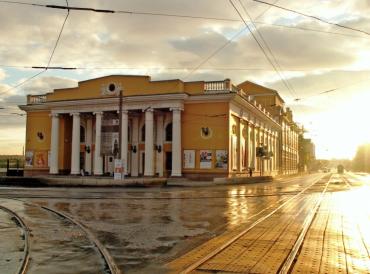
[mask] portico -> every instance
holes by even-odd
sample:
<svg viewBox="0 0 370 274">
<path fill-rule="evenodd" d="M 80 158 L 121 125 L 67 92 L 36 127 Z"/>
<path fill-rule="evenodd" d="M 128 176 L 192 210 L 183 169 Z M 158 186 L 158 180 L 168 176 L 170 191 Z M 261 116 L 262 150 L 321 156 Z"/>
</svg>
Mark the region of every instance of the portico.
<svg viewBox="0 0 370 274">
<path fill-rule="evenodd" d="M 48 161 L 30 161 L 26 171 L 35 173 L 40 171 L 55 175 L 60 174 L 105 176 L 113 174 L 115 159 L 122 159 L 124 176 L 139 177 L 184 177 L 205 179 L 228 176 L 247 176 L 252 168 L 257 176 L 260 170 L 272 175 L 277 169 L 275 152 L 280 126 L 272 116 L 239 88 L 231 83 L 229 79 L 210 82 L 185 82 L 178 80 L 153 81 L 146 76 L 113 75 L 79 82 L 77 87 L 55 90 L 49 94 L 29 96 L 27 105 L 21 107 L 28 114 L 26 152 L 32 156 L 44 157 Z M 256 156 L 256 148 L 262 144 L 270 149 L 268 157 L 261 162 Z M 46 136 L 42 141 L 36 136 Z"/>
<path fill-rule="evenodd" d="M 122 125 L 121 132 L 122 136 L 121 149 L 121 156 L 125 175 L 136 176 L 163 176 L 165 168 L 164 164 L 166 152 L 172 154 L 171 165 L 167 175 L 176 177 L 182 175 L 181 169 L 182 165 L 181 148 L 181 119 L 182 103 L 180 101 L 173 103 L 168 102 L 168 106 L 161 104 L 159 107 L 155 102 L 151 102 L 149 108 L 146 103 L 139 106 L 136 104 L 125 104 L 124 109 L 121 114 L 122 118 Z M 71 111 L 55 109 L 50 117 L 52 121 L 50 174 L 58 174 L 59 126 L 61 117 L 72 116 L 71 175 L 80 175 L 81 169 L 91 175 L 102 175 L 110 172 L 103 158 L 107 156 L 115 157 L 114 153 L 102 153 L 102 135 L 104 135 L 104 130 L 102 133 L 102 125 L 105 115 L 117 113 L 117 120 L 119 114 L 116 110 L 117 107 L 114 104 L 110 110 L 106 107 L 102 108 L 101 111 L 89 111 L 88 107 L 81 105 L 79 111 L 75 110 Z M 167 124 L 172 124 L 171 140 L 165 140 L 166 133 L 164 127 L 165 117 Z M 81 166 L 80 155 L 84 154 L 83 166 Z M 81 130 L 85 130 L 84 138 L 81 140 Z M 139 158 L 141 154 L 145 155 L 143 159 Z M 90 138 L 89 132 L 93 132 Z M 163 143 L 167 144 L 166 149 Z"/>
</svg>

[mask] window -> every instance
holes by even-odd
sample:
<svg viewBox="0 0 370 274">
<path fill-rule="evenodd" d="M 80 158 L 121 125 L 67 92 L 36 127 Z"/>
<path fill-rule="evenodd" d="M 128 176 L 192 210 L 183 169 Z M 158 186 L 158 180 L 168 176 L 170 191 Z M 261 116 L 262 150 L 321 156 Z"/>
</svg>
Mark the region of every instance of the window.
<svg viewBox="0 0 370 274">
<path fill-rule="evenodd" d="M 82 126 L 80 126 L 80 142 L 83 143 L 85 142 L 85 128 Z"/>
<path fill-rule="evenodd" d="M 172 123 L 170 123 L 166 126 L 165 131 L 165 141 L 167 141 L 171 142 L 172 140 Z"/>
<path fill-rule="evenodd" d="M 141 141 L 144 142 L 145 142 L 145 124 L 144 124 L 141 129 Z"/>
<path fill-rule="evenodd" d="M 128 126 L 127 131 L 127 138 L 128 142 L 131 142 L 131 135 L 130 132 L 131 134 L 131 130 L 130 126 Z"/>
</svg>

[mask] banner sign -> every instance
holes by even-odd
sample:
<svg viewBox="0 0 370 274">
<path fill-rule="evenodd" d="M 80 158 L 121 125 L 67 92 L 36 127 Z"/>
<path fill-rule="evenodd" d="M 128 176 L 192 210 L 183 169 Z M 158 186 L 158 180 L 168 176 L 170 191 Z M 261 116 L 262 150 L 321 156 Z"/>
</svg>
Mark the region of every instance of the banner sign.
<svg viewBox="0 0 370 274">
<path fill-rule="evenodd" d="M 200 168 L 208 169 L 212 168 L 212 150 L 200 150 Z"/>
<path fill-rule="evenodd" d="M 122 160 L 120 159 L 115 159 L 114 162 L 114 180 L 122 180 L 124 175 L 123 174 L 123 167 Z"/>
<path fill-rule="evenodd" d="M 105 155 L 109 155 L 118 156 L 119 148 L 119 120 L 111 116 L 113 116 L 114 115 L 108 116 L 107 114 L 107 118 L 105 115 L 102 121 L 101 142 L 101 154 Z"/>
</svg>

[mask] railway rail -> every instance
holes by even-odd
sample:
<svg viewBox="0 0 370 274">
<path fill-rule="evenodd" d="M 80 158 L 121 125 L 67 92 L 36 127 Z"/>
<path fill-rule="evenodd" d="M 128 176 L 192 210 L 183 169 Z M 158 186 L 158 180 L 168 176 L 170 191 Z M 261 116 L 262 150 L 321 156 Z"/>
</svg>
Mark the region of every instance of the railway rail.
<svg viewBox="0 0 370 274">
<path fill-rule="evenodd" d="M 120 274 L 122 273 L 115 263 L 113 259 L 107 250 L 101 242 L 96 238 L 92 232 L 81 223 L 73 218 L 66 214 L 48 207 L 44 206 L 40 206 L 29 202 L 25 202 L 21 200 L 14 198 L 8 198 L 8 200 L 12 200 L 23 203 L 29 206 L 34 207 L 40 208 L 54 215 L 56 215 L 60 218 L 77 227 L 82 230 L 86 237 L 94 246 L 102 258 L 104 262 L 104 273 L 109 274 Z M 17 225 L 22 228 L 23 233 L 24 237 L 24 253 L 21 265 L 16 273 L 19 274 L 26 274 L 28 270 L 32 256 L 32 248 L 30 244 L 30 233 L 31 229 L 27 226 L 25 221 L 13 210 L 5 206 L 0 205 L 0 210 L 4 210 L 13 217 Z"/>
<path fill-rule="evenodd" d="M 307 232 L 314 218 L 317 211 L 330 183 L 331 174 L 330 174 L 320 178 L 300 191 L 295 195 L 289 198 L 272 211 L 258 219 L 251 224 L 246 228 L 233 237 L 206 254 L 202 257 L 198 257 L 185 267 L 182 270 L 176 269 L 176 272 L 180 272 L 182 274 L 205 270 L 200 268 L 199 267 L 205 264 L 235 243 L 254 228 L 263 222 L 274 216 L 274 214 L 299 198 L 311 189 L 318 185 L 322 189 L 319 197 L 314 205 L 306 217 L 301 231 L 293 247 L 279 268 L 279 273 L 289 273 L 294 263 L 294 260 L 298 253 Z M 168 264 L 170 269 L 174 270 L 174 261 Z"/>
<path fill-rule="evenodd" d="M 23 257 L 20 265 L 16 273 L 21 274 L 25 274 L 28 268 L 30 256 L 30 241 L 29 239 L 30 235 L 30 231 L 29 229 L 23 220 L 17 213 L 10 209 L 6 207 L 0 205 L 0 210 L 2 210 L 6 212 L 11 216 L 12 216 L 12 220 L 16 223 L 17 226 L 21 228 L 22 232 L 22 237 L 24 242 L 23 253 Z"/>
</svg>

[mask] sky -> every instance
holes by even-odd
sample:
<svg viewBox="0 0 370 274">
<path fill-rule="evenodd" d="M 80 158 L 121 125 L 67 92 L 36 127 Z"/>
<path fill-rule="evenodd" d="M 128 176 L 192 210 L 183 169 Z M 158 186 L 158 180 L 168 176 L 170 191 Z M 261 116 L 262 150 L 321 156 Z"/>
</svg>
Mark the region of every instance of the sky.
<svg viewBox="0 0 370 274">
<path fill-rule="evenodd" d="M 358 145 L 370 141 L 370 123 L 365 120 L 370 114 L 370 91 L 370 35 L 345 29 L 250 0 L 232 0 L 256 36 L 261 40 L 249 19 L 249 15 L 274 55 L 279 73 L 274 70 L 228 0 L 138 0 L 132 1 L 116 0 L 96 1 L 68 0 L 70 6 L 132 11 L 146 13 L 162 13 L 228 19 L 225 20 L 184 18 L 123 13 L 99 13 L 71 10 L 51 61 L 50 66 L 79 67 L 84 69 L 73 71 L 49 70 L 17 88 L 11 88 L 41 71 L 24 67 L 47 65 L 67 12 L 63 10 L 0 2 L 0 109 L 0 145 L 0 154 L 22 154 L 25 137 L 25 118 L 16 105 L 25 104 L 26 94 L 43 94 L 57 88 L 76 86 L 78 81 L 111 74 L 131 74 L 150 75 L 153 80 L 179 78 L 186 81 L 197 80 L 219 80 L 230 78 L 235 85 L 247 80 L 278 90 L 288 106 L 293 109 L 295 121 L 306 128 L 305 137 L 312 139 L 316 146 L 317 158 L 352 158 Z M 318 0 L 306 1 L 266 0 L 272 3 L 335 23 L 370 32 L 370 0 Z M 26 3 L 65 5 L 64 0 L 22 0 Z M 290 89 L 281 81 L 282 76 L 289 83 Z M 238 36 L 230 41 L 239 32 Z"/>
</svg>

